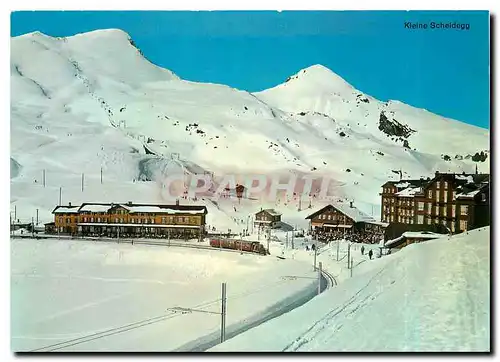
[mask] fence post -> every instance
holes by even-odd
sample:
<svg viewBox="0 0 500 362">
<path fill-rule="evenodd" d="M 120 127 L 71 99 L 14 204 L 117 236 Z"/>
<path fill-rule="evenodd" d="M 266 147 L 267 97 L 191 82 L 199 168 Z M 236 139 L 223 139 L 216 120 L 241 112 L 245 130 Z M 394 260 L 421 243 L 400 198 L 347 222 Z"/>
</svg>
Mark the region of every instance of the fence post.
<svg viewBox="0 0 500 362">
<path fill-rule="evenodd" d="M 350 273 L 350 277 L 352 277 L 353 267 L 353 257 L 351 257 L 351 264 Z"/>
<path fill-rule="evenodd" d="M 314 245 L 314 271 L 316 271 L 316 265 L 317 249 L 316 244 L 312 244 Z"/>
</svg>

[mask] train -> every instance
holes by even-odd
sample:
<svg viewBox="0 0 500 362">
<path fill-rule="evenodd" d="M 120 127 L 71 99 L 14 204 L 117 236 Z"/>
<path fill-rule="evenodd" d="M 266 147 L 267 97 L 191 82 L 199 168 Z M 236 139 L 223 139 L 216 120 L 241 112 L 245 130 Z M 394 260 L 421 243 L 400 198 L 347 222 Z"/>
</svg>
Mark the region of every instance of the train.
<svg viewBox="0 0 500 362">
<path fill-rule="evenodd" d="M 255 253 L 262 255 L 269 255 L 269 251 L 259 242 L 234 239 L 216 238 L 212 238 L 214 239 L 210 239 L 210 246 L 217 248 L 222 248 L 227 249 L 238 250 Z"/>
</svg>

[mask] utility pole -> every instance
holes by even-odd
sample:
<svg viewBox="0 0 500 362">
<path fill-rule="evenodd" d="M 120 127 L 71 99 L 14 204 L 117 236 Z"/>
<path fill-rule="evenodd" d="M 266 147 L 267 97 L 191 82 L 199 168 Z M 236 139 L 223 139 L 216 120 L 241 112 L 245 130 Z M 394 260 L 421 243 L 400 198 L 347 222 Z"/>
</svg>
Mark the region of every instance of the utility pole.
<svg viewBox="0 0 500 362">
<path fill-rule="evenodd" d="M 294 249 L 294 239 L 295 227 L 293 231 L 292 229 L 291 245 L 293 251 Z"/>
<path fill-rule="evenodd" d="M 102 185 L 103 181 L 102 176 L 103 170 L 101 165 L 100 172 L 100 182 Z"/>
<path fill-rule="evenodd" d="M 221 342 L 222 344 L 225 340 L 225 336 L 226 316 L 226 282 L 222 283 L 222 289 L 221 308 Z"/>
<path fill-rule="evenodd" d="M 168 246 L 170 246 L 170 229 L 167 229 L 168 241 Z"/>
<path fill-rule="evenodd" d="M 348 246 L 348 250 L 347 265 L 348 270 L 350 267 L 350 247 L 351 245 L 349 241 Z"/>
<path fill-rule="evenodd" d="M 63 205 L 62 204 L 62 187 L 60 187 L 59 192 L 59 206 Z"/>
<path fill-rule="evenodd" d="M 14 222 L 16 222 L 17 218 L 17 207 L 18 206 L 14 205 Z"/>
<path fill-rule="evenodd" d="M 351 256 L 351 264 L 350 273 L 350 277 L 352 277 L 353 269 L 353 259 Z"/>
<path fill-rule="evenodd" d="M 336 260 L 339 261 L 339 244 L 340 240 L 338 238 L 337 241 L 337 256 Z"/>
<path fill-rule="evenodd" d="M 312 244 L 314 245 L 314 271 L 316 271 L 316 263 L 317 253 L 317 249 L 316 244 Z"/>
<path fill-rule="evenodd" d="M 318 277 L 318 296 L 321 292 L 321 284 L 322 268 L 322 262 L 319 262 Z"/>
<path fill-rule="evenodd" d="M 37 226 L 39 222 L 38 213 L 39 209 L 36 209 L 36 222 Z"/>
<path fill-rule="evenodd" d="M 45 180 L 45 168 L 43 171 L 42 183 L 43 181 L 43 187 L 45 188 L 46 185 Z"/>
<path fill-rule="evenodd" d="M 82 173 L 81 186 L 82 193 L 84 190 L 84 173 Z"/>
<path fill-rule="evenodd" d="M 32 236 L 34 239 L 34 220 L 32 216 Z"/>
<path fill-rule="evenodd" d="M 10 232 L 11 236 L 13 234 L 12 219 L 12 212 L 10 212 Z"/>
</svg>

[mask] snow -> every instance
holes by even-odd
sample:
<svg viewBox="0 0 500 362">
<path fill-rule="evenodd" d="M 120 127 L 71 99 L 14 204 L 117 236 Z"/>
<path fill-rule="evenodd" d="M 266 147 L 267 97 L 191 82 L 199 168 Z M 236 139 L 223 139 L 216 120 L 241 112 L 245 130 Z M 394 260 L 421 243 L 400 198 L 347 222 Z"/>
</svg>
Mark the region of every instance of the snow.
<svg viewBox="0 0 500 362">
<path fill-rule="evenodd" d="M 474 196 L 478 194 L 481 190 L 476 190 L 466 193 L 461 193 L 456 195 L 456 198 L 474 198 Z"/>
<path fill-rule="evenodd" d="M 327 176 L 331 179 L 330 194 L 340 199 L 354 199 L 357 206 L 377 219 L 380 213 L 380 186 L 393 176 L 391 171 L 395 163 L 403 170 L 405 177 L 428 177 L 436 170 L 473 173 L 476 164 L 469 159 L 444 161 L 440 154 L 466 154 L 489 149 L 489 131 L 441 117 L 399 102 L 382 102 L 356 89 L 340 76 L 320 64 L 301 70 L 287 82 L 270 89 L 252 94 L 222 85 L 184 81 L 168 70 L 152 65 L 131 45 L 129 35 L 118 29 L 106 29 L 64 38 L 54 38 L 37 32 L 11 38 L 11 209 L 16 204 L 19 218 L 29 220 L 39 208 L 41 222 L 53 221 L 51 211 L 58 202 L 61 186 L 63 201 L 75 203 L 92 202 L 105 203 L 132 198 L 134 203 L 172 203 L 164 195 L 161 182 L 167 175 L 211 172 L 220 177 L 228 173 L 242 175 L 263 174 L 269 177 L 280 175 Z M 261 207 L 273 208 L 296 223 L 300 220 L 297 199 L 286 203 L 264 199 L 257 200 L 242 199 L 237 212 L 233 211 L 234 200 L 222 200 L 216 205 L 207 200 L 201 201 L 208 209 L 207 222 L 221 230 L 244 228 L 236 220 L 245 218 Z M 382 112 L 417 131 L 408 138 L 412 150 L 407 150 L 378 129 L 379 117 Z M 478 164 L 482 172 L 488 172 L 490 166 L 488 162 Z M 145 155 L 144 146 L 157 154 Z M 45 188 L 41 181 L 44 169 L 46 177 Z M 358 102 L 359 94 L 370 102 Z M 319 203 L 313 200 L 312 208 L 317 209 Z M 85 187 L 81 190 L 82 173 Z M 448 142 L 441 142 L 444 133 Z"/>
<path fill-rule="evenodd" d="M 211 349 L 215 352 L 227 351 L 250 352 L 258 351 L 337 352 L 425 352 L 490 351 L 490 228 L 486 227 L 454 236 L 410 245 L 393 254 L 354 266 L 353 278 L 348 278 L 303 306 L 235 337 Z"/>
<path fill-rule="evenodd" d="M 243 180 L 247 175 L 325 177 L 330 180 L 328 200 L 311 200 L 311 209 L 297 199 L 229 198 L 213 201 L 202 197 L 195 203 L 207 206 L 206 225 L 220 232 L 239 232 L 253 225 L 254 210 L 270 208 L 282 214 L 283 228 L 308 228 L 305 217 L 329 202 L 354 200 L 357 210 L 346 209 L 357 220 L 373 223 L 380 217 L 380 186 L 395 177 L 391 170 L 398 164 L 406 179 L 432 176 L 435 171 L 472 173 L 477 165 L 481 172 L 489 172 L 489 162 L 479 163 L 454 157 L 489 149 L 489 131 L 440 116 L 396 101 L 383 102 L 364 93 L 321 64 L 301 70 L 287 82 L 262 92 L 250 93 L 223 85 L 187 81 L 145 59 L 122 30 L 107 29 L 56 39 L 38 32 L 11 38 L 10 86 L 11 102 L 11 192 L 10 209 L 21 222 L 30 222 L 38 210 L 41 224 L 55 219 L 52 211 L 58 203 L 81 205 L 89 212 L 106 212 L 115 200 L 130 200 L 137 204 L 173 204 L 162 188 L 166 176 L 211 173 L 218 177 L 233 173 Z M 312 288 L 311 280 L 282 281 L 281 276 L 293 274 L 313 275 L 311 252 L 283 250 L 284 234 L 276 230 L 281 242 L 271 242 L 271 250 L 285 255 L 285 261 L 270 257 L 255 258 L 235 253 L 221 253 L 219 257 L 209 251 L 109 244 L 66 240 L 12 240 L 12 348 L 26 350 L 162 314 L 167 307 L 192 306 L 218 299 L 221 281 L 228 281 L 228 293 L 242 294 L 261 288 L 249 298 L 234 299 L 227 322 L 233 326 L 287 300 L 301 297 Z M 332 316 L 339 338 L 325 335 L 338 345 L 323 342 L 326 349 L 400 349 L 416 347 L 411 340 L 419 330 L 416 315 L 404 308 L 393 310 L 400 294 L 383 296 L 382 289 L 395 290 L 386 278 L 393 271 L 398 285 L 416 285 L 409 293 L 428 292 L 429 280 L 417 285 L 416 274 L 436 278 L 430 262 L 439 256 L 417 252 L 425 270 L 415 270 L 415 264 L 406 264 L 398 257 L 427 246 L 427 241 L 372 262 L 365 256 L 354 255 L 355 268 L 351 286 L 348 271 L 331 258 L 333 244 L 317 257 L 344 285 L 335 289 L 339 297 L 320 296 L 313 301 L 318 308 L 302 315 L 300 309 L 285 315 L 297 319 L 277 334 L 275 329 L 255 337 L 254 348 L 283 348 L 302 332 L 297 329 L 313 320 L 331 320 L 327 313 L 339 305 L 339 317 L 346 317 L 346 329 Z M 154 351 L 173 350 L 213 332 L 217 335 L 218 317 L 193 315 L 177 317 L 129 332 L 70 347 L 64 350 L 87 350 Z M 359 318 L 361 328 L 341 308 L 367 280 L 360 272 L 375 272 L 386 263 L 388 268 L 354 299 L 353 305 L 376 303 L 370 313 Z M 410 150 L 378 129 L 381 112 L 416 131 L 408 138 Z M 454 282 L 450 275 L 461 275 L 455 261 L 467 262 L 475 250 L 449 261 L 452 274 L 443 272 L 444 284 Z M 481 314 L 472 343 L 485 334 Z M 439 330 L 425 336 L 427 347 L 432 336 L 457 337 Z M 404 312 L 410 313 L 407 331 L 399 324 Z M 380 318 L 395 313 L 395 319 L 382 328 Z M 421 305 L 408 304 L 428 316 L 435 314 Z M 299 349 L 315 348 L 313 341 L 304 343 Z M 298 238 L 295 245 L 311 245 L 310 241 Z M 348 244 L 338 242 L 345 259 Z M 490 275 L 478 270 L 481 284 Z M 183 206 L 193 204 L 193 200 L 180 199 Z M 411 294 L 418 303 L 426 301 L 417 294 Z M 450 155 L 451 161 L 443 161 L 442 154 Z M 457 347 L 459 337 L 448 345 Z M 442 303 L 452 303 L 441 294 Z M 378 244 L 365 247 L 380 249 Z M 145 147 L 156 154 L 146 154 Z M 33 300 L 41 301 L 33 308 Z"/>
<path fill-rule="evenodd" d="M 77 206 L 69 207 L 60 206 L 56 208 L 53 213 L 57 214 L 58 213 L 78 213 L 78 208 Z"/>
<path fill-rule="evenodd" d="M 87 205 L 83 205 L 78 209 L 76 209 L 80 212 L 84 212 L 101 213 L 106 212 L 110 209 L 111 205 L 111 204 L 106 205 L 90 204 L 85 204 Z"/>
<path fill-rule="evenodd" d="M 366 222 L 375 221 L 372 217 L 366 214 L 360 210 L 354 205 L 350 208 L 350 204 L 340 203 L 333 203 L 332 206 L 356 222 Z"/>
<path fill-rule="evenodd" d="M 104 242 L 73 240 L 57 240 L 11 239 L 11 306 L 11 342 L 13 351 L 27 351 L 160 316 L 166 315 L 160 322 L 64 348 L 59 351 L 158 351 L 187 350 L 191 342 L 214 333 L 219 334 L 220 316 L 200 313 L 175 314 L 166 309 L 177 307 L 196 307 L 217 313 L 220 309 L 220 291 L 222 282 L 227 282 L 227 333 L 240 324 L 303 296 L 317 288 L 316 276 L 311 263 L 294 260 L 281 260 L 274 257 L 210 250 Z M 302 277 L 294 280 L 282 279 L 289 275 Z"/>
<path fill-rule="evenodd" d="M 421 187 L 409 187 L 395 194 L 398 196 L 403 197 L 412 197 L 417 193 L 423 192 Z"/>
</svg>

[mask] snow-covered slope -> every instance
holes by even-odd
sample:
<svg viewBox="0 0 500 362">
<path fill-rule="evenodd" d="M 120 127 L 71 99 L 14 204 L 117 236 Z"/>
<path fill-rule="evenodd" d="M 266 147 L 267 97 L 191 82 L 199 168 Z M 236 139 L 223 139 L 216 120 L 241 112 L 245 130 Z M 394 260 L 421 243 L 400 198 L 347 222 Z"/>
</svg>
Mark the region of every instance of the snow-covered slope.
<svg viewBox="0 0 500 362">
<path fill-rule="evenodd" d="M 409 246 L 394 254 L 361 264 L 356 268 L 354 276 L 315 298 L 303 306 L 231 339 L 215 347 L 210 351 L 348 351 L 353 352 L 388 351 L 490 351 L 490 227 L 456 235 Z"/>
<path fill-rule="evenodd" d="M 51 220 L 50 211 L 59 199 L 59 187 L 63 188 L 63 202 L 112 201 L 163 202 L 161 180 L 165 175 L 177 172 L 194 173 L 212 172 L 216 175 L 260 173 L 265 175 L 294 173 L 327 175 L 335 181 L 336 196 L 355 200 L 367 212 L 379 210 L 379 186 L 389 178 L 397 177 L 391 170 L 402 168 L 404 177 L 426 177 L 438 170 L 473 172 L 476 164 L 465 156 L 489 149 L 488 131 L 451 120 L 396 102 L 383 103 L 355 89 L 333 72 L 321 66 L 313 66 L 303 70 L 286 82 L 271 89 L 253 94 L 221 85 L 184 81 L 168 70 L 155 66 L 145 59 L 125 32 L 118 30 L 101 30 L 65 38 L 53 38 L 37 32 L 11 38 L 11 204 L 16 205 L 18 218 L 31 218 L 38 207 L 43 221 Z M 241 228 L 231 218 L 241 218 L 260 207 L 259 203 L 245 200 L 235 213 L 232 205 L 209 203 L 209 223 L 224 228 Z M 489 158 L 478 166 L 481 172 L 489 171 Z M 46 175 L 46 186 L 42 185 L 43 169 Z M 81 190 L 81 173 L 86 180 Z M 443 160 L 444 154 L 451 156 L 449 161 Z M 100 179 L 101 167 L 103 171 L 102 185 Z"/>
</svg>

